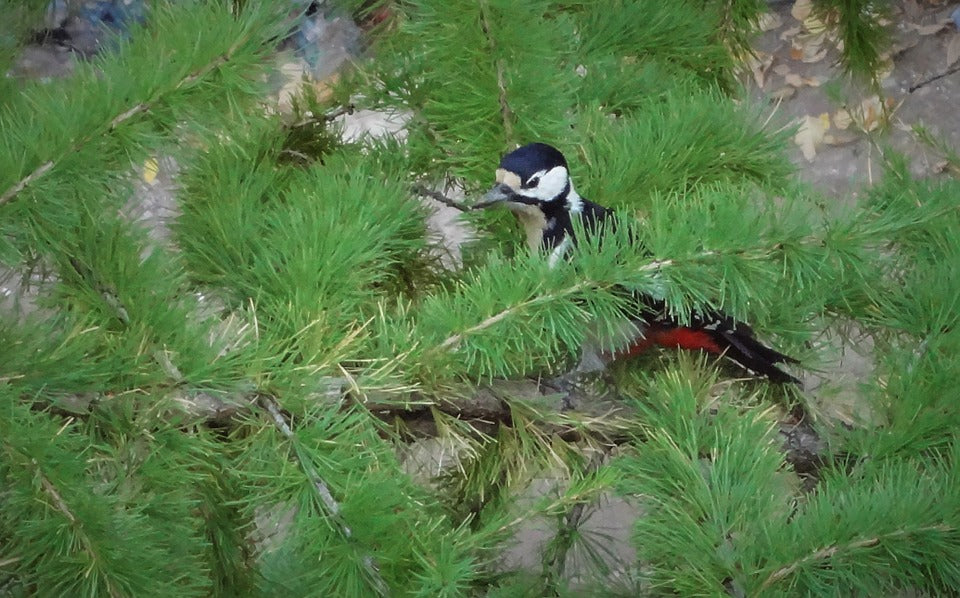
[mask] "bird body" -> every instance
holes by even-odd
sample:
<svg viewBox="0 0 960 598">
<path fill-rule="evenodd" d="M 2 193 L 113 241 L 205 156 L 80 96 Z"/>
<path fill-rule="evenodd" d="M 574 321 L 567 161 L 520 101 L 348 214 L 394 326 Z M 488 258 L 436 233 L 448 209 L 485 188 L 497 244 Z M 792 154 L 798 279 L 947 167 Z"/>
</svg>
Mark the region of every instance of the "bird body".
<svg viewBox="0 0 960 598">
<path fill-rule="evenodd" d="M 586 234 L 601 233 L 604 223 L 611 223 L 613 211 L 580 196 L 575 190 L 568 173 L 566 158 L 556 149 L 543 143 L 532 143 L 505 154 L 496 173 L 496 184 L 475 209 L 504 204 L 515 214 L 526 232 L 528 246 L 533 250 L 548 252 L 551 267 L 564 257 L 577 244 L 574 221 L 579 221 Z M 631 293 L 635 307 L 621 333 L 624 348 L 614 354 L 598 349 L 599 342 L 587 343 L 576 371 L 584 372 L 601 369 L 614 358 L 638 354 L 653 345 L 691 350 L 699 350 L 726 357 L 753 374 L 766 377 L 773 381 L 799 383 L 796 378 L 779 368 L 778 364 L 797 362 L 793 359 L 761 343 L 750 327 L 717 310 L 705 310 L 691 313 L 684 323 L 669 313 L 663 300 L 645 294 Z"/>
</svg>

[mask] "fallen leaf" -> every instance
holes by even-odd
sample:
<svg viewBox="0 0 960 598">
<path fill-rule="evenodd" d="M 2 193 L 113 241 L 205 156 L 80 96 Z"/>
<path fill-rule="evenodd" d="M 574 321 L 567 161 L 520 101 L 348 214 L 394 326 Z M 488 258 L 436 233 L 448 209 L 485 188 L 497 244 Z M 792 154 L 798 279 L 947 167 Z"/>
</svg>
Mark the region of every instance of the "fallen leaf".
<svg viewBox="0 0 960 598">
<path fill-rule="evenodd" d="M 865 100 L 861 104 L 861 109 L 857 123 L 863 131 L 869 132 L 878 128 L 883 117 L 883 106 L 878 97 L 874 96 Z"/>
<path fill-rule="evenodd" d="M 935 163 L 932 167 L 932 172 L 938 174 L 942 173 L 948 169 L 946 168 L 950 165 L 948 160 L 942 160 Z"/>
<path fill-rule="evenodd" d="M 845 145 L 857 141 L 860 137 L 853 132 L 841 131 L 842 132 L 830 133 L 825 134 L 823 138 L 823 143 L 827 145 L 836 146 Z"/>
<path fill-rule="evenodd" d="M 796 92 L 796 88 L 791 86 L 785 86 L 773 91 L 770 95 L 771 99 L 779 101 L 783 101 L 788 99 L 793 96 Z"/>
<path fill-rule="evenodd" d="M 827 29 L 827 24 L 815 15 L 811 15 L 803 20 L 803 25 L 806 30 L 813 34 L 818 34 L 825 33 Z"/>
<path fill-rule="evenodd" d="M 747 57 L 745 64 L 752 74 L 755 82 L 761 90 L 764 86 L 766 73 L 771 67 L 774 57 L 772 54 L 756 51 Z"/>
<path fill-rule="evenodd" d="M 865 132 L 873 131 L 889 120 L 897 106 L 897 102 L 891 98 L 882 101 L 876 94 L 861 101 L 859 105 L 846 111 L 840 110 L 834 117 L 834 122 L 837 128 L 843 129 L 852 124 L 856 124 L 858 128 Z M 849 116 L 849 122 L 844 121 Z"/>
<path fill-rule="evenodd" d="M 792 38 L 801 32 L 802 27 L 798 26 L 794 26 L 785 30 L 780 34 L 780 38 L 782 41 L 786 41 Z"/>
<path fill-rule="evenodd" d="M 790 73 L 784 76 L 784 82 L 796 88 L 808 86 L 811 87 L 819 87 L 826 79 L 818 77 L 803 77 L 795 73 Z"/>
<path fill-rule="evenodd" d="M 843 130 L 847 129 L 853 122 L 853 119 L 849 112 L 845 109 L 840 109 L 834 114 L 832 118 L 834 126 L 838 129 Z"/>
<path fill-rule="evenodd" d="M 816 53 L 812 53 L 808 54 L 806 52 L 801 60 L 805 63 L 814 63 L 823 60 L 826 56 L 828 52 L 828 48 L 824 48 Z"/>
<path fill-rule="evenodd" d="M 764 32 L 779 28 L 783 24 L 782 19 L 779 14 L 771 12 L 766 12 L 760 16 L 757 25 L 759 30 Z"/>
<path fill-rule="evenodd" d="M 799 129 L 795 135 L 794 141 L 800 148 L 804 156 L 807 161 L 813 161 L 816 156 L 816 149 L 823 141 L 826 131 L 829 126 L 829 115 L 824 114 L 817 116 L 805 116 L 802 121 Z"/>
<path fill-rule="evenodd" d="M 821 34 L 814 35 L 810 34 L 803 34 L 795 37 L 791 42 L 791 58 L 795 60 L 800 60 L 806 63 L 818 62 L 824 58 L 828 52 L 828 48 L 824 47 L 825 35 Z"/>
<path fill-rule="evenodd" d="M 960 32 L 955 32 L 947 44 L 946 51 L 947 59 L 946 68 L 949 68 L 960 59 Z"/>
<path fill-rule="evenodd" d="M 788 75 L 791 70 L 789 66 L 785 64 L 779 64 L 773 68 L 773 72 L 779 75 L 784 76 Z"/>
<path fill-rule="evenodd" d="M 322 80 L 313 82 L 312 84 L 316 101 L 323 103 L 331 99 L 334 93 L 334 89 L 339 80 L 340 75 L 336 71 Z"/>
<path fill-rule="evenodd" d="M 812 0 L 796 0 L 796 1 L 791 9 L 791 15 L 797 20 L 802 22 L 811 14 L 813 6 Z"/>
<path fill-rule="evenodd" d="M 892 75 L 895 65 L 894 61 L 890 58 L 882 58 L 877 67 L 876 75 L 878 81 L 884 81 Z"/>
<path fill-rule="evenodd" d="M 157 160 L 153 158 L 148 158 L 144 163 L 142 177 L 147 184 L 153 185 L 157 177 L 159 170 L 159 166 Z"/>
</svg>

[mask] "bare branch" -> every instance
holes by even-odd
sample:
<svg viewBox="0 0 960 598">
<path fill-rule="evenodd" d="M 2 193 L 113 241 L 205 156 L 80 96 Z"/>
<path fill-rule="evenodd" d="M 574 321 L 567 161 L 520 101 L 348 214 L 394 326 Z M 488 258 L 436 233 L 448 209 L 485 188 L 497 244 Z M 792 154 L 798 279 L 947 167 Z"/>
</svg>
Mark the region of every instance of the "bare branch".
<svg viewBox="0 0 960 598">
<path fill-rule="evenodd" d="M 416 194 L 430 198 L 443 204 L 456 209 L 462 212 L 467 212 L 472 209 L 455 200 L 449 198 L 437 191 L 428 188 L 422 185 L 414 185 L 412 189 Z"/>
<path fill-rule="evenodd" d="M 958 64 L 944 72 L 921 81 L 915 84 L 908 89 L 908 93 L 912 93 L 921 88 L 931 83 L 960 71 L 960 64 Z"/>
</svg>

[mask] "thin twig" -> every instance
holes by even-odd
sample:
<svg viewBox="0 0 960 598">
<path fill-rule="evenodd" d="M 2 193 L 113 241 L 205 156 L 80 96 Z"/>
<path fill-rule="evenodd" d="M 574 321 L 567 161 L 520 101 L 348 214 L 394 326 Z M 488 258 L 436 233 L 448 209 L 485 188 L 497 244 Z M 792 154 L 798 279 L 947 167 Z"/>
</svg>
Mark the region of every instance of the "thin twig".
<svg viewBox="0 0 960 598">
<path fill-rule="evenodd" d="M 299 457 L 298 453 L 298 461 L 304 472 L 310 480 L 319 498 L 326 508 L 331 519 L 336 521 L 345 538 L 352 538 L 352 529 L 340 518 L 340 506 L 332 494 L 328 485 L 321 477 L 312 464 Z M 295 435 L 272 396 L 261 394 L 258 401 L 268 412 L 283 436 L 292 442 L 296 441 Z M 378 596 L 389 596 L 389 588 L 379 572 L 378 566 L 371 556 L 365 555 L 362 560 Z"/>
<path fill-rule="evenodd" d="M 418 184 L 413 186 L 413 192 L 419 195 L 430 198 L 438 202 L 466 213 L 472 209 L 455 200 L 449 198 L 439 192 Z"/>
<path fill-rule="evenodd" d="M 324 120 L 329 123 L 333 121 L 342 116 L 348 115 L 352 115 L 355 111 L 355 106 L 352 104 L 348 104 L 333 112 L 328 114 L 324 115 Z"/>
<path fill-rule="evenodd" d="M 306 470 L 322 502 L 332 516 L 337 516 L 340 511 L 339 503 L 335 500 L 328 486 L 310 464 L 301 462 L 301 466 Z M 294 440 L 294 433 L 279 409 L 277 403 L 272 397 L 265 395 L 260 395 L 260 402 L 270 415 L 283 436 L 289 440 Z M 352 534 L 350 527 L 343 525 L 343 531 L 345 536 L 349 538 Z"/>
<path fill-rule="evenodd" d="M 513 143 L 514 139 L 513 121 L 513 114 L 507 99 L 507 93 L 503 63 L 502 59 L 496 58 L 497 48 L 492 33 L 492 29 L 489 18 L 489 7 L 486 1 L 480 2 L 481 22 L 482 30 L 487 41 L 490 52 L 495 59 L 497 83 L 499 94 L 499 101 L 501 116 L 508 143 Z"/>
<path fill-rule="evenodd" d="M 55 163 L 52 161 L 47 161 L 7 190 L 0 198 L 0 206 L 6 203 L 19 193 L 27 186 L 53 168 Z"/>
<path fill-rule="evenodd" d="M 579 283 L 559 292 L 540 296 L 534 298 L 514 305 L 485 319 L 479 323 L 461 332 L 450 336 L 432 350 L 435 351 L 443 351 L 452 348 L 458 344 L 468 335 L 481 331 L 494 325 L 513 314 L 525 308 L 538 303 L 550 301 L 570 294 L 578 292 L 588 285 L 586 283 Z"/>
<path fill-rule="evenodd" d="M 96 279 L 95 274 L 92 269 L 88 268 L 75 258 L 70 258 L 69 262 L 76 273 L 90 284 L 103 300 L 113 311 L 116 318 L 125 326 L 129 326 L 131 322 L 129 312 L 120 300 L 116 292 Z M 167 376 L 177 383 L 183 382 L 184 376 L 172 361 L 167 353 L 161 347 L 152 351 L 151 355 Z"/>
<path fill-rule="evenodd" d="M 958 64 L 944 72 L 922 81 L 912 86 L 908 89 L 908 93 L 912 93 L 920 88 L 938 80 L 960 71 L 960 64 Z"/>
<path fill-rule="evenodd" d="M 147 111 L 151 105 L 147 102 L 141 102 L 112 119 L 108 127 L 108 130 L 112 131 L 120 125 L 134 116 Z"/>
<path fill-rule="evenodd" d="M 56 487 L 40 472 L 40 479 L 41 487 L 53 503 L 54 507 L 72 524 L 76 526 L 78 520 L 69 507 Z M 76 531 L 84 548 L 94 560 L 100 560 L 81 525 Z M 104 581 L 107 585 L 107 589 L 111 597 L 115 598 L 119 598 L 125 594 L 119 591 L 110 579 L 104 577 Z M 40 470 L 39 463 L 33 458 L 32 463 Z"/>
<path fill-rule="evenodd" d="M 41 486 L 52 501 L 57 510 L 61 512 L 71 523 L 76 523 L 77 520 L 75 516 L 66 504 L 59 492 L 47 478 L 41 474 L 40 478 Z M 34 460 L 34 464 L 39 468 L 39 464 Z"/>
<path fill-rule="evenodd" d="M 770 574 L 760 587 L 761 590 L 765 590 L 775 583 L 789 576 L 802 567 L 814 562 L 829 559 L 839 552 L 877 546 L 882 540 L 931 531 L 942 532 L 956 531 L 953 527 L 944 524 L 940 524 L 912 529 L 902 529 L 886 534 L 854 541 L 844 545 L 833 545 L 820 549 L 805 557 L 801 558 L 789 565 L 780 568 Z"/>
</svg>

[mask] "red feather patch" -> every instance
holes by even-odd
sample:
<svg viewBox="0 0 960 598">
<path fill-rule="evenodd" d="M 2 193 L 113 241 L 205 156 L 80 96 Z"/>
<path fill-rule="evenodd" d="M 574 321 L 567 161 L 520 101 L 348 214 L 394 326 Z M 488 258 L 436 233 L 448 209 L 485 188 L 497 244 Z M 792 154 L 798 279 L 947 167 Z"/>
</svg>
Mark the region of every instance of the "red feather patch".
<svg viewBox="0 0 960 598">
<path fill-rule="evenodd" d="M 682 327 L 664 329 L 651 329 L 647 331 L 645 337 L 621 352 L 620 356 L 634 356 L 640 354 L 654 344 L 665 347 L 692 350 L 705 350 L 719 355 L 723 350 L 709 333 L 703 330 L 698 330 Z"/>
</svg>

